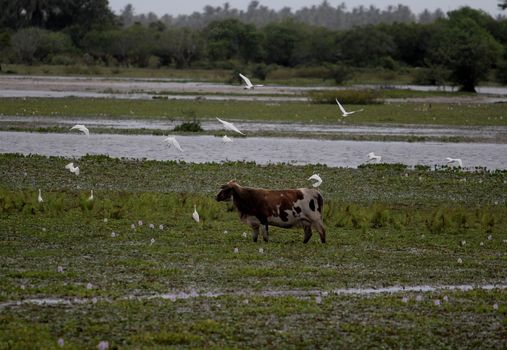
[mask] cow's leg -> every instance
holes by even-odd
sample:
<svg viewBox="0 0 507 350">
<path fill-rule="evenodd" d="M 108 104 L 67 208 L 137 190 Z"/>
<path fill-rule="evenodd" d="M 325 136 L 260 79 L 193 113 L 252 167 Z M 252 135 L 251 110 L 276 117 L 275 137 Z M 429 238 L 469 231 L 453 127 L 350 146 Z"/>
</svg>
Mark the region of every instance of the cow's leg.
<svg viewBox="0 0 507 350">
<path fill-rule="evenodd" d="M 312 235 L 311 223 L 303 220 L 301 223 L 302 223 L 304 230 L 304 243 L 306 244 L 310 239 Z"/>
<path fill-rule="evenodd" d="M 314 221 L 314 225 L 318 232 L 319 232 L 321 243 L 326 243 L 326 235 L 325 230 L 323 225 L 322 220 L 320 220 L 315 222 Z"/>
<path fill-rule="evenodd" d="M 264 227 L 263 234 L 263 238 L 265 242 L 268 242 L 269 238 L 268 229 L 268 224 L 266 223 L 264 224 L 263 225 L 263 229 Z"/>
<path fill-rule="evenodd" d="M 249 226 L 251 226 L 253 234 L 253 242 L 257 242 L 258 237 L 259 233 L 259 225 L 257 224 L 252 224 Z"/>
</svg>

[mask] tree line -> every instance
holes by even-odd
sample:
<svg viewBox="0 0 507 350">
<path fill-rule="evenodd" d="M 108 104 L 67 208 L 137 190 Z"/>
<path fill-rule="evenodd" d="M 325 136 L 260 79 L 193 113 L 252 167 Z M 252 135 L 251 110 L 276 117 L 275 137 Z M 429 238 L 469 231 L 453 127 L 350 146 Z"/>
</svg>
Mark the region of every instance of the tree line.
<svg viewBox="0 0 507 350">
<path fill-rule="evenodd" d="M 406 67 L 417 67 L 421 73 L 418 77 L 420 83 L 437 84 L 449 81 L 468 91 L 473 91 L 479 81 L 487 78 L 491 69 L 496 69 L 498 82 L 507 83 L 507 19 L 503 17 L 494 18 L 484 12 L 466 7 L 448 13 L 429 22 L 396 20 L 356 26 L 348 29 L 339 29 L 298 19 L 297 15 L 310 9 L 302 9 L 292 15 L 260 25 L 252 23 L 237 16 L 213 20 L 201 27 L 173 23 L 167 24 L 159 19 L 144 23 L 131 21 L 127 14 L 133 13 L 130 5 L 117 17 L 109 8 L 107 0 L 30 0 L 12 1 L 0 0 L 3 11 L 0 15 L 0 62 L 8 63 L 73 65 L 78 64 L 118 66 L 187 68 L 188 67 L 242 69 L 246 68 L 256 77 L 263 80 L 273 67 L 319 67 L 313 73 L 324 79 L 335 79 L 338 84 L 347 79 L 355 68 L 374 67 L 390 70 Z M 245 13 L 254 13 L 264 7 L 253 0 Z M 337 12 L 345 10 L 340 6 L 328 12 L 330 24 Z M 316 13 L 330 5 L 325 0 L 321 5 L 312 7 Z M 225 5 L 219 12 L 237 13 Z M 499 6 L 507 6 L 507 1 L 502 1 Z"/>
</svg>

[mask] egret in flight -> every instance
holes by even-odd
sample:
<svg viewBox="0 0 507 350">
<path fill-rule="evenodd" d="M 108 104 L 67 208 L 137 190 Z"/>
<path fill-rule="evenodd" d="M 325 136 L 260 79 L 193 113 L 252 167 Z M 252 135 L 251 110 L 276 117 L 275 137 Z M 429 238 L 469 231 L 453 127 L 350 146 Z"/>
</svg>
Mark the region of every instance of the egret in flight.
<svg viewBox="0 0 507 350">
<path fill-rule="evenodd" d="M 231 143 L 234 141 L 226 135 L 224 135 L 222 139 L 222 142 L 225 143 Z"/>
<path fill-rule="evenodd" d="M 257 84 L 257 85 L 252 84 L 252 83 L 249 78 L 240 73 L 239 74 L 239 75 L 242 79 L 244 81 L 245 85 L 244 89 L 251 90 L 249 89 L 254 89 L 256 87 L 261 87 L 265 85 L 261 85 Z"/>
<path fill-rule="evenodd" d="M 82 132 L 88 136 L 89 136 L 89 130 L 85 125 L 79 124 L 77 124 L 73 126 L 70 130 L 78 130 Z"/>
<path fill-rule="evenodd" d="M 242 132 L 238 129 L 238 128 L 234 126 L 234 124 L 220 119 L 220 118 L 217 117 L 216 119 L 223 124 L 223 125 L 225 129 L 233 131 L 242 135 L 246 135 Z"/>
<path fill-rule="evenodd" d="M 335 99 L 341 112 L 342 112 L 342 117 L 346 117 L 351 114 L 358 112 L 363 111 L 363 109 L 347 112 L 337 99 Z"/>
<path fill-rule="evenodd" d="M 180 145 L 178 141 L 177 141 L 175 137 L 171 136 L 168 137 L 163 140 L 170 146 L 172 145 L 181 152 L 183 152 L 183 150 Z"/>
</svg>

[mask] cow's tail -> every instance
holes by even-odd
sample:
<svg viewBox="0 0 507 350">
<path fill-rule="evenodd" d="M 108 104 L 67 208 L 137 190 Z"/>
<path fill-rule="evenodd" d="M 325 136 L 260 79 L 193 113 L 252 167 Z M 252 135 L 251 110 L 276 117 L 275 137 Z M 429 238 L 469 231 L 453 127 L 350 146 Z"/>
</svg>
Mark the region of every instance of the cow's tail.
<svg viewBox="0 0 507 350">
<path fill-rule="evenodd" d="M 318 210 L 321 215 L 322 215 L 323 209 L 323 198 L 320 192 L 317 191 L 316 194 L 316 198 L 318 205 Z"/>
</svg>

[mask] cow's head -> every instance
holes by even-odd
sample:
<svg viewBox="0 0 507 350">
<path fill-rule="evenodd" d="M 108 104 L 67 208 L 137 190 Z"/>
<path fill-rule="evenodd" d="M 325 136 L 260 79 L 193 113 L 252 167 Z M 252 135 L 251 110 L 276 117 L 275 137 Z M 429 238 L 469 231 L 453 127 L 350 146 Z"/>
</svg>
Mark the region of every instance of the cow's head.
<svg viewBox="0 0 507 350">
<path fill-rule="evenodd" d="M 231 180 L 226 184 L 222 186 L 221 187 L 220 192 L 215 196 L 216 201 L 227 201 L 231 199 L 233 193 L 234 185 L 236 185 L 236 181 L 235 180 Z"/>
</svg>

